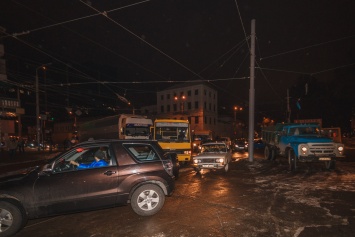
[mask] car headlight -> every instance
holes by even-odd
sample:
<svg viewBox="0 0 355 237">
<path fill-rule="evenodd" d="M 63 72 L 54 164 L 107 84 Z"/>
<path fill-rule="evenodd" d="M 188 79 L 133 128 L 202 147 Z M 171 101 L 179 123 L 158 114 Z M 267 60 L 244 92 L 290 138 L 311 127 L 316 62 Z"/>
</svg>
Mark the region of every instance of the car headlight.
<svg viewBox="0 0 355 237">
<path fill-rule="evenodd" d="M 216 161 L 218 163 L 223 163 L 224 161 L 224 159 L 222 158 L 217 158 Z"/>
<path fill-rule="evenodd" d="M 196 159 L 193 159 L 193 161 L 195 164 L 200 163 L 200 160 Z"/>
<path fill-rule="evenodd" d="M 184 154 L 189 154 L 187 155 L 191 154 L 191 150 L 186 150 L 188 151 L 184 151 Z"/>
<path fill-rule="evenodd" d="M 342 153 L 344 151 L 344 147 L 342 146 L 338 146 L 337 148 L 340 153 Z"/>
</svg>

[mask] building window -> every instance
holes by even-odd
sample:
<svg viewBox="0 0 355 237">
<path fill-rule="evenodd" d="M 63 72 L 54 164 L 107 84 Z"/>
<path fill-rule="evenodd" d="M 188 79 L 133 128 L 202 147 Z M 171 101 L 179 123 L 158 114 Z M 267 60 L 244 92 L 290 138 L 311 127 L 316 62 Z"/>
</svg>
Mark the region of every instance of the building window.
<svg viewBox="0 0 355 237">
<path fill-rule="evenodd" d="M 170 112 L 170 105 L 167 105 L 167 112 Z"/>
<path fill-rule="evenodd" d="M 211 92 L 209 92 L 209 96 L 211 99 Z"/>
<path fill-rule="evenodd" d="M 209 110 L 211 111 L 212 110 L 211 103 L 209 103 Z"/>
<path fill-rule="evenodd" d="M 195 116 L 195 124 L 199 124 L 199 117 L 197 116 Z"/>
<path fill-rule="evenodd" d="M 205 116 L 204 121 L 205 124 L 207 124 L 207 116 Z"/>
<path fill-rule="evenodd" d="M 206 93 L 206 88 L 204 91 L 204 95 L 206 96 L 207 92 Z"/>
<path fill-rule="evenodd" d="M 162 114 L 164 111 L 164 106 L 162 104 L 161 109 Z"/>
<path fill-rule="evenodd" d="M 199 107 L 198 101 L 195 101 L 195 109 L 198 109 Z"/>
<path fill-rule="evenodd" d="M 209 124 L 212 124 L 212 118 L 210 116 L 209 120 Z"/>
<path fill-rule="evenodd" d="M 198 89 L 195 90 L 195 95 L 198 95 Z"/>
<path fill-rule="evenodd" d="M 164 95 L 161 95 L 161 100 L 164 100 Z"/>
<path fill-rule="evenodd" d="M 170 98 L 170 94 L 167 94 L 166 96 L 168 101 Z"/>
<path fill-rule="evenodd" d="M 191 96 L 191 91 L 190 89 L 187 93 L 188 96 Z"/>
<path fill-rule="evenodd" d="M 216 125 L 216 118 L 214 118 L 214 125 Z"/>
<path fill-rule="evenodd" d="M 214 113 L 216 111 L 216 107 L 214 103 L 213 108 Z"/>
<path fill-rule="evenodd" d="M 204 109 L 207 109 L 207 105 L 205 101 L 204 104 Z"/>
<path fill-rule="evenodd" d="M 173 104 L 173 111 L 176 112 L 177 110 L 177 104 Z"/>
<path fill-rule="evenodd" d="M 188 102 L 187 106 L 188 104 L 188 110 L 191 110 L 192 109 L 191 104 L 191 102 Z"/>
</svg>

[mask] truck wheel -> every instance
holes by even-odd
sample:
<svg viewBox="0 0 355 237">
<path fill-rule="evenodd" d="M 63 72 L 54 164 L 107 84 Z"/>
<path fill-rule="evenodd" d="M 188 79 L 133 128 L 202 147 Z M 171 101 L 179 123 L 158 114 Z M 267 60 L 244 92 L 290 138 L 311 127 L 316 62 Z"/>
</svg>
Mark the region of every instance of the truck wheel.
<svg viewBox="0 0 355 237">
<path fill-rule="evenodd" d="M 163 206 L 165 201 L 165 197 L 164 193 L 160 187 L 156 185 L 152 184 L 148 184 L 140 187 L 135 190 L 132 196 L 131 200 L 131 204 L 132 208 L 138 215 L 143 216 L 150 216 L 156 214 Z"/>
<path fill-rule="evenodd" d="M 325 161 L 325 163 L 326 169 L 330 170 L 335 169 L 335 166 L 336 162 L 332 160 L 330 161 Z"/>
<path fill-rule="evenodd" d="M 288 155 L 289 170 L 292 171 L 294 171 L 296 168 L 296 159 L 295 154 L 293 150 L 289 150 Z"/>
<path fill-rule="evenodd" d="M 275 153 L 274 149 L 270 148 L 272 147 L 266 146 L 265 145 L 264 151 L 264 155 L 265 159 L 270 160 L 274 160 L 275 158 Z"/>
<path fill-rule="evenodd" d="M 275 149 L 271 149 L 271 156 L 270 160 L 273 160 L 271 161 L 275 160 L 276 153 L 275 155 Z"/>
</svg>

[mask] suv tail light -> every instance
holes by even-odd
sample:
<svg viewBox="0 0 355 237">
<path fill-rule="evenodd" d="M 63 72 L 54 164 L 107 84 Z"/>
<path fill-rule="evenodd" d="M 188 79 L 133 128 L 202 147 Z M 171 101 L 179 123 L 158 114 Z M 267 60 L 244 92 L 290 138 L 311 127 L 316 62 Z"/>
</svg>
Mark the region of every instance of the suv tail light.
<svg viewBox="0 0 355 237">
<path fill-rule="evenodd" d="M 162 161 L 163 162 L 163 166 L 167 173 L 172 176 L 174 175 L 173 172 L 173 163 L 171 159 L 167 159 Z"/>
</svg>

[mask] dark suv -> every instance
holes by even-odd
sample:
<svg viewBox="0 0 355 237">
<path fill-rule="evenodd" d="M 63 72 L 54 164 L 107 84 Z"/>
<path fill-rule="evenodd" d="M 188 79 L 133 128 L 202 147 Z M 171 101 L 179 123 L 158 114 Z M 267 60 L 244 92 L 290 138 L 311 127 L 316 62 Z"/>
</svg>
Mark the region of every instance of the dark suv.
<svg viewBox="0 0 355 237">
<path fill-rule="evenodd" d="M 138 215 L 147 216 L 156 214 L 164 206 L 165 196 L 171 195 L 174 189 L 174 166 L 176 162 L 176 153 L 165 153 L 156 141 L 144 140 L 99 140 L 81 143 L 70 149 L 58 155 L 41 167 L 34 167 L 0 176 L 0 237 L 9 236 L 15 233 L 25 225 L 27 220 L 47 216 L 123 205 L 130 203 L 131 207 Z"/>
</svg>

